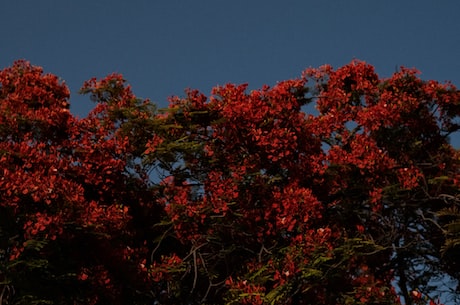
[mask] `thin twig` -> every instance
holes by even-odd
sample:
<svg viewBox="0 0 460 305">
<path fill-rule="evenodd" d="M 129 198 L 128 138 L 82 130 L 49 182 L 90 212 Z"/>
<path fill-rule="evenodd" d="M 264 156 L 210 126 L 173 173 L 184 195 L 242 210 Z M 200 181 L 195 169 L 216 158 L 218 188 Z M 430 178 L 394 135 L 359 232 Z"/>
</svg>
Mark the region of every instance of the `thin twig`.
<svg viewBox="0 0 460 305">
<path fill-rule="evenodd" d="M 192 294 L 194 290 L 195 289 L 198 275 L 197 265 L 196 256 L 196 251 L 197 250 L 193 251 L 194 268 L 194 279 L 191 291 Z"/>
<path fill-rule="evenodd" d="M 441 232 L 446 233 L 445 231 L 437 222 L 430 218 L 424 216 L 423 211 L 420 209 L 418 209 L 414 212 L 422 218 L 422 220 L 431 222 L 433 224 L 438 228 Z"/>
<path fill-rule="evenodd" d="M 3 303 L 3 298 L 5 291 L 5 290 L 7 286 L 5 285 L 4 284 L 2 291 L 2 293 L 0 295 L 0 305 L 4 304 Z"/>
<path fill-rule="evenodd" d="M 158 249 L 160 247 L 161 243 L 167 234 L 172 228 L 173 227 L 171 227 L 167 229 L 163 234 L 158 242 L 158 243 L 154 249 L 153 249 L 151 254 L 151 258 L 150 258 L 153 263 L 153 257 L 155 253 Z"/>
<path fill-rule="evenodd" d="M 223 281 L 213 284 L 211 280 L 208 287 L 208 288 L 204 296 L 201 301 L 201 303 L 204 303 L 205 302 L 208 295 L 212 287 L 220 286 L 221 285 L 225 283 L 226 281 L 227 280 L 223 280 Z"/>
<path fill-rule="evenodd" d="M 262 253 L 264 252 L 268 254 L 272 254 L 271 253 L 264 245 L 263 243 L 262 246 L 259 252 L 258 257 L 259 258 L 259 262 L 262 262 Z"/>
</svg>

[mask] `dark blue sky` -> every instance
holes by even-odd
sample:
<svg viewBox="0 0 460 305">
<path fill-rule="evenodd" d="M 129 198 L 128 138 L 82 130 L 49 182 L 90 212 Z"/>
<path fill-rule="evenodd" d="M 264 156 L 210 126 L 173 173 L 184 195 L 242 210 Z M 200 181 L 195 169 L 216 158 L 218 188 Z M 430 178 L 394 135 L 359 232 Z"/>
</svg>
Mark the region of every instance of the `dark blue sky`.
<svg viewBox="0 0 460 305">
<path fill-rule="evenodd" d="M 449 80 L 460 86 L 460 33 L 460 1 L 435 1 L 431 0 L 405 1 L 353 1 L 306 1 L 204 0 L 188 1 L 169 0 L 165 1 L 143 0 L 124 1 L 114 0 L 9 0 L 0 3 L 0 69 L 9 66 L 15 59 L 26 59 L 65 80 L 74 94 L 71 100 L 73 113 L 83 116 L 93 106 L 87 97 L 78 97 L 76 93 L 84 81 L 94 76 L 101 77 L 113 72 L 123 73 L 139 97 L 147 97 L 165 107 L 168 95 L 182 95 L 185 88 L 197 88 L 207 94 L 215 84 L 248 82 L 251 88 L 257 88 L 264 84 L 272 85 L 277 81 L 299 76 L 305 68 L 329 63 L 336 67 L 349 63 L 354 58 L 364 60 L 375 66 L 380 76 L 388 76 L 400 65 L 419 68 L 424 79 Z"/>
</svg>

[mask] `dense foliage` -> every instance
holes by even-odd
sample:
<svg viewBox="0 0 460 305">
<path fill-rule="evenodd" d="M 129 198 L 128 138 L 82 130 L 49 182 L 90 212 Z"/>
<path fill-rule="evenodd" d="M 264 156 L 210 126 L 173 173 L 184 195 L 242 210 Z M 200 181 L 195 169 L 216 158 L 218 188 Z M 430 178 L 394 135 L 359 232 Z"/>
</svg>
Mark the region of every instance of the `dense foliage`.
<svg viewBox="0 0 460 305">
<path fill-rule="evenodd" d="M 329 66 L 306 70 L 299 79 L 289 80 L 248 92 L 247 85 L 216 87 L 209 98 L 194 90 L 187 90 L 185 97 L 171 97 L 169 108 L 159 110 L 148 100 L 137 99 L 120 75 L 112 75 L 102 80 L 90 79 L 81 90 L 97 103 L 85 119 L 74 117 L 69 111 L 69 90 L 59 79 L 22 60 L 0 72 L 0 304 L 410 304 L 438 304 L 440 294 L 445 302 L 459 300 L 456 280 L 460 279 L 459 250 L 460 243 L 459 152 L 449 144 L 449 136 L 459 129 L 460 93 L 453 85 L 421 80 L 417 71 L 403 68 L 388 79 L 379 78 L 371 65 L 357 61 L 336 70 Z"/>
</svg>

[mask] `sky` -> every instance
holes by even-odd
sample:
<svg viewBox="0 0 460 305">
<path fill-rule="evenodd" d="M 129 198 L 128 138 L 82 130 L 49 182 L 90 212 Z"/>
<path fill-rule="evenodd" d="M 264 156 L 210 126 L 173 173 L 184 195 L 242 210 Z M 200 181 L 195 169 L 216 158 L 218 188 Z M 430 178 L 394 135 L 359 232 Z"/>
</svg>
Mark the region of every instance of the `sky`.
<svg viewBox="0 0 460 305">
<path fill-rule="evenodd" d="M 84 81 L 93 77 L 101 78 L 112 73 L 121 73 L 131 86 L 135 94 L 141 98 L 147 98 L 166 108 L 168 97 L 175 95 L 183 96 L 186 88 L 198 89 L 208 95 L 215 85 L 248 83 L 252 90 L 284 80 L 299 77 L 306 68 L 330 64 L 337 69 L 355 59 L 363 60 L 374 66 L 381 77 L 388 77 L 401 66 L 418 69 L 425 80 L 451 81 L 460 88 L 460 18 L 460 1 L 448 0 L 389 0 L 385 1 L 357 0 L 332 0 L 328 1 L 292 0 L 281 1 L 267 0 L 194 0 L 130 0 L 2 0 L 0 4 L 0 69 L 10 66 L 15 60 L 25 59 L 64 80 L 71 90 L 71 113 L 83 118 L 94 106 L 88 96 L 80 96 L 78 92 Z M 456 147 L 460 147 L 460 135 L 454 135 L 451 142 Z"/>
<path fill-rule="evenodd" d="M 114 72 L 123 74 L 138 97 L 148 98 L 165 108 L 169 96 L 176 95 L 183 96 L 185 88 L 195 88 L 208 95 L 213 86 L 228 83 L 248 83 L 251 89 L 260 88 L 263 84 L 273 85 L 278 81 L 298 77 L 305 68 L 330 64 L 337 68 L 355 59 L 363 60 L 373 65 L 380 76 L 389 77 L 399 66 L 414 67 L 421 71 L 422 79 L 449 80 L 460 88 L 460 0 L 420 0 L 416 1 L 400 0 L 375 1 L 369 0 L 287 0 L 283 1 L 265 0 L 181 0 L 124 0 L 2 0 L 0 4 L 0 69 L 9 66 L 16 60 L 25 59 L 64 80 L 71 90 L 71 112 L 83 118 L 93 106 L 89 98 L 76 94 L 84 81 L 93 77 L 101 78 Z M 460 137 L 452 139 L 455 145 L 460 147 Z"/>
<path fill-rule="evenodd" d="M 195 88 L 208 95 L 213 86 L 228 83 L 249 83 L 251 89 L 260 88 L 263 84 L 272 85 L 279 81 L 300 76 L 304 69 L 329 63 L 337 68 L 355 59 L 363 60 L 375 66 L 377 73 L 384 77 L 390 76 L 399 66 L 414 67 L 421 71 L 423 79 L 449 80 L 460 87 L 460 34 L 460 1 L 394 0 L 380 1 L 358 0 L 312 1 L 234 0 L 230 1 L 214 0 L 170 0 L 166 1 L 144 0 L 121 1 L 117 0 L 3 0 L 0 5 L 0 69 L 9 66 L 17 59 L 26 59 L 63 79 L 71 89 L 71 112 L 82 117 L 94 106 L 88 98 L 76 94 L 84 81 L 92 77 L 103 77 L 114 72 L 123 74 L 137 96 L 151 99 L 162 107 L 167 105 L 167 97 L 174 95 L 183 96 L 185 88 Z"/>
</svg>

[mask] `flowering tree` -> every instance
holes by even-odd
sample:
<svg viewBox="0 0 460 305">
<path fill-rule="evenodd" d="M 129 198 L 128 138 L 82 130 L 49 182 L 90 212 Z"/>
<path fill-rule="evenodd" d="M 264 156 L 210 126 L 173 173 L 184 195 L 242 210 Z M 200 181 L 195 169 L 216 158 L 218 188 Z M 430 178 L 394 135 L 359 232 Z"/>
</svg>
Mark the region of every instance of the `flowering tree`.
<svg viewBox="0 0 460 305">
<path fill-rule="evenodd" d="M 300 78 L 249 92 L 246 85 L 216 87 L 209 98 L 192 89 L 185 96 L 172 98 L 168 109 L 157 111 L 149 101 L 137 99 L 119 75 L 113 75 L 101 80 L 91 79 L 81 89 L 98 103 L 85 119 L 76 119 L 68 112 L 68 90 L 55 76 L 43 75 L 42 70 L 25 62 L 18 62 L 0 73 L 0 167 L 3 173 L 0 183 L 0 256 L 2 260 L 0 304 L 43 304 L 143 304 L 154 302 L 158 304 L 401 304 L 436 304 L 441 287 L 432 283 L 450 276 L 458 280 L 458 186 L 458 151 L 449 144 L 449 135 L 459 129 L 460 94 L 453 85 L 421 80 L 414 70 L 403 69 L 387 79 L 380 79 L 369 64 L 356 61 L 336 70 L 329 66 L 306 70 Z M 305 111 L 311 105 L 316 105 L 316 116 Z"/>
<path fill-rule="evenodd" d="M 159 214 L 148 215 L 155 212 L 145 173 L 137 170 L 135 159 L 139 157 L 137 145 L 147 138 L 143 124 L 152 116 L 152 105 L 135 98 L 119 76 L 111 76 L 101 81 L 92 80 L 86 83 L 83 90 L 92 93 L 99 103 L 85 119 L 77 119 L 69 113 L 68 89 L 56 76 L 43 74 L 41 69 L 21 60 L 0 73 L 0 167 L 2 175 L 0 182 L 0 274 L 1 288 L 0 305 L 10 299 L 7 304 L 66 304 L 125 303 L 134 298 L 133 292 L 146 283 L 139 265 L 145 257 L 144 235 L 150 223 L 159 221 Z"/>
</svg>

